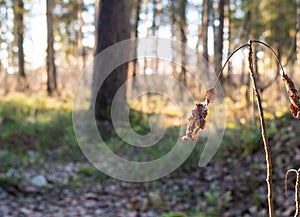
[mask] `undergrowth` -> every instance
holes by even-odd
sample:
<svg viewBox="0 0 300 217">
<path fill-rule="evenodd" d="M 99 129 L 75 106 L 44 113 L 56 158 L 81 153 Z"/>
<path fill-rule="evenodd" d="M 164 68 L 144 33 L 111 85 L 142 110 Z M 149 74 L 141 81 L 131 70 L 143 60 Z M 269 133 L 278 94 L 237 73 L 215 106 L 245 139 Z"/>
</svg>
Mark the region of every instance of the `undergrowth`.
<svg viewBox="0 0 300 217">
<path fill-rule="evenodd" d="M 74 161 L 86 161 L 78 145 L 73 131 L 71 115 L 71 105 L 69 101 L 62 101 L 55 98 L 37 97 L 21 95 L 12 95 L 1 99 L 0 100 L 0 188 L 13 187 L 18 186 L 20 178 L 11 176 L 12 170 L 42 165 L 46 162 L 55 161 L 67 162 Z M 259 123 L 255 121 L 246 123 L 241 125 L 233 122 L 230 117 L 227 117 L 228 127 L 225 132 L 224 138 L 219 150 L 215 158 L 216 162 L 220 162 L 224 160 L 228 163 L 238 163 L 259 151 L 262 144 L 258 127 Z M 154 146 L 142 152 L 135 148 L 129 149 L 124 142 L 116 137 L 109 138 L 107 143 L 112 150 L 122 157 L 129 156 L 134 156 L 128 159 L 138 161 L 156 159 L 164 155 L 172 148 L 179 136 L 179 127 L 170 127 L 160 142 Z M 215 209 L 205 211 L 193 210 L 186 213 L 167 213 L 162 216 L 215 216 L 223 210 L 225 205 L 230 198 L 225 194 L 221 196 L 213 189 L 208 189 L 203 198 Z M 93 166 L 86 166 L 79 169 L 78 174 L 70 179 L 68 186 L 80 188 L 86 183 L 97 182 L 101 182 L 108 178 L 104 175 L 99 173 Z M 281 117 L 275 117 L 267 114 L 268 132 L 270 139 L 288 126 L 290 121 L 290 115 L 287 114 Z M 203 150 L 205 139 L 198 139 L 196 147 L 190 156 L 177 172 L 180 177 L 180 172 L 194 170 L 198 162 L 200 156 Z M 140 134 L 147 134 L 149 127 L 147 119 L 144 114 L 136 113 L 131 115 L 131 125 L 136 132 Z M 254 191 L 253 194 L 254 201 L 259 201 L 258 193 Z M 265 170 L 260 164 L 255 164 L 259 170 Z M 130 155 L 130 151 L 136 154 Z M 259 185 L 254 185 L 254 189 Z M 214 200 L 216 204 L 212 204 Z"/>
<path fill-rule="evenodd" d="M 82 161 L 85 159 L 77 143 L 73 130 L 71 114 L 71 105 L 70 101 L 65 101 L 54 98 L 48 98 L 41 96 L 28 96 L 21 94 L 13 94 L 0 99 L 0 153 L 1 165 L 0 170 L 11 166 L 14 167 L 27 166 L 35 163 L 45 158 L 54 161 Z M 257 127 L 257 123 L 246 124 L 242 126 L 232 122 L 230 117 L 227 118 L 228 125 L 221 148 L 222 152 L 218 151 L 218 157 L 223 157 L 220 155 L 226 155 L 234 150 L 234 153 L 241 158 L 250 155 L 259 148 L 260 133 Z M 114 152 L 123 157 L 132 156 L 128 159 L 136 161 L 157 159 L 163 156 L 172 149 L 180 134 L 180 127 L 169 127 L 159 143 L 152 147 L 145 148 L 133 147 L 127 144 L 116 136 L 110 137 L 107 141 L 109 148 Z M 144 114 L 137 112 L 132 112 L 130 120 L 133 129 L 137 134 L 146 135 L 149 131 L 149 126 L 148 121 Z M 203 149 L 204 140 L 199 139 L 194 150 L 183 166 L 188 167 L 196 164 Z M 281 126 L 273 125 L 268 128 L 271 137 L 276 134 L 280 127 L 287 126 L 288 122 L 287 116 L 280 119 Z M 236 149 L 238 143 L 240 147 Z"/>
<path fill-rule="evenodd" d="M 43 96 L 28 96 L 21 94 L 13 94 L 0 99 L 0 157 L 10 160 L 15 155 L 21 155 L 21 160 L 27 158 L 28 153 L 37 152 L 48 158 L 55 160 L 82 160 L 83 157 L 78 147 L 75 136 L 73 131 L 71 115 L 71 103 L 61 101 L 55 98 L 47 98 Z M 31 156 L 30 158 L 35 158 Z"/>
</svg>

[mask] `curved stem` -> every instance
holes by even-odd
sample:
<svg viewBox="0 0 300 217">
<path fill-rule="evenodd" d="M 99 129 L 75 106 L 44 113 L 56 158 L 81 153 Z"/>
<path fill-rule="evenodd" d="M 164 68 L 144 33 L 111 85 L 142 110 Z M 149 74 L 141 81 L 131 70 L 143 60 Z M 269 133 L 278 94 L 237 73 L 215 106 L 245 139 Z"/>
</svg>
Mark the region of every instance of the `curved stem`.
<svg viewBox="0 0 300 217">
<path fill-rule="evenodd" d="M 266 43 L 258 40 L 254 40 L 250 39 L 248 43 L 242 45 L 233 51 L 229 56 L 225 62 L 222 68 L 218 74 L 212 89 L 213 91 L 220 77 L 229 61 L 236 52 L 243 48 L 247 46 L 249 50 L 248 57 L 250 74 L 252 81 L 254 91 L 257 101 L 258 108 L 260 120 L 262 138 L 263 138 L 267 167 L 267 176 L 266 180 L 268 189 L 268 199 L 269 213 L 269 217 L 274 217 L 273 204 L 273 199 L 272 193 L 273 195 L 272 182 L 272 172 L 271 151 L 268 143 L 268 139 L 266 131 L 264 116 L 261 100 L 256 81 L 255 74 L 254 76 L 253 60 L 252 55 L 253 57 L 252 44 L 255 43 L 260 44 L 266 47 L 271 51 L 280 67 L 282 72 L 281 76 L 286 84 L 288 92 L 295 93 L 294 97 L 298 99 L 297 91 L 293 90 L 295 89 L 292 81 L 290 80 L 285 72 L 283 67 L 280 61 L 278 56 L 272 47 Z M 296 213 L 298 217 L 298 211 L 299 207 L 298 202 L 298 195 L 299 179 L 300 168 L 297 175 L 296 189 L 297 193 L 297 201 L 295 198 L 296 204 Z M 299 119 L 300 117 L 300 106 L 299 107 Z M 296 99 L 292 98 L 293 103 Z M 295 104 L 297 105 L 298 100 Z M 300 105 L 300 100 L 298 104 Z"/>
<path fill-rule="evenodd" d="M 243 48 L 248 46 L 248 42 L 247 44 L 244 44 L 235 49 L 228 57 L 218 74 L 216 79 L 213 85 L 213 88 L 211 89 L 215 89 L 215 87 L 220 77 L 229 61 L 235 53 Z M 280 67 L 282 72 L 281 76 L 287 75 L 286 74 L 277 54 L 273 48 L 271 46 L 264 42 L 257 40 L 251 40 L 251 43 L 255 43 L 263 45 L 269 49 L 271 51 Z"/>
<path fill-rule="evenodd" d="M 285 191 L 286 197 L 288 196 L 287 193 L 287 183 L 288 175 L 290 172 L 294 172 L 296 173 L 296 177 L 295 192 L 295 206 L 296 208 L 294 217 L 298 217 L 299 215 L 299 192 L 298 194 L 299 188 L 300 171 L 300 169 L 296 170 L 295 169 L 291 169 L 287 171 L 285 177 Z"/>
<path fill-rule="evenodd" d="M 260 95 L 258 89 L 255 78 L 253 64 L 253 60 L 252 55 L 253 57 L 252 44 L 252 40 L 249 40 L 248 45 L 249 52 L 248 55 L 249 68 L 253 86 L 254 91 L 257 101 L 258 109 L 260 120 L 262 138 L 263 140 L 266 158 L 267 170 L 267 175 L 266 179 L 268 191 L 268 199 L 269 213 L 269 217 L 274 217 L 273 206 L 272 193 L 272 168 L 271 155 L 271 151 L 268 143 L 268 139 L 266 131 L 264 116 Z"/>
<path fill-rule="evenodd" d="M 281 76 L 286 75 L 286 74 L 280 60 L 279 59 L 278 55 L 277 54 L 273 48 L 271 46 L 264 42 L 257 40 L 251 40 L 252 43 L 256 43 L 261 44 L 268 48 L 272 53 L 274 55 L 277 62 L 279 64 L 282 71 L 282 72 Z"/>
<path fill-rule="evenodd" d="M 295 203 L 296 209 L 295 216 L 293 217 L 298 217 L 299 215 L 299 191 L 298 193 L 299 189 L 299 185 L 300 173 L 300 169 L 298 169 L 297 174 L 295 188 Z"/>
<path fill-rule="evenodd" d="M 219 72 L 215 81 L 213 85 L 213 88 L 211 89 L 215 89 L 215 87 L 220 77 L 229 61 L 235 53 L 243 48 L 248 46 L 248 44 L 244 44 L 240 46 L 233 51 L 228 57 L 224 64 Z"/>
<path fill-rule="evenodd" d="M 290 169 L 286 172 L 285 179 L 285 196 L 288 197 L 287 190 L 287 186 L 288 176 L 290 172 L 295 172 L 297 175 L 298 171 L 295 169 Z"/>
</svg>

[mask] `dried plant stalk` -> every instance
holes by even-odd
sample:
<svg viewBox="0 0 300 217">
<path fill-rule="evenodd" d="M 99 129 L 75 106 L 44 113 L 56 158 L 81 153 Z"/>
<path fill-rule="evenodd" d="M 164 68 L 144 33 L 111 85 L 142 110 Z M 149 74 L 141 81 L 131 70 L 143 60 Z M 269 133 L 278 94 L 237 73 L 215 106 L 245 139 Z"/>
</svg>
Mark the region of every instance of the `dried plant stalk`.
<svg viewBox="0 0 300 217">
<path fill-rule="evenodd" d="M 208 106 L 212 95 L 216 93 L 215 92 L 214 89 L 210 89 L 206 91 L 206 95 L 205 100 L 203 104 L 199 103 L 197 103 L 192 111 L 192 113 L 188 120 L 189 121 L 186 132 L 186 135 L 181 138 L 183 142 L 184 141 L 196 141 L 200 130 L 205 128 L 207 113 L 208 115 Z"/>
<path fill-rule="evenodd" d="M 263 138 L 264 147 L 265 151 L 267 168 L 267 177 L 266 179 L 268 191 L 268 199 L 269 213 L 269 217 L 274 217 L 273 206 L 272 193 L 273 195 L 272 188 L 272 168 L 271 155 L 271 151 L 268 143 L 268 139 L 266 131 L 264 116 L 260 95 L 258 89 L 256 82 L 256 79 L 254 73 L 253 62 L 253 58 L 252 41 L 250 40 L 248 44 L 248 48 L 249 50 L 248 54 L 248 58 L 250 74 L 252 81 L 253 87 L 257 101 L 258 108 L 260 120 L 262 138 Z"/>
<path fill-rule="evenodd" d="M 227 59 L 219 73 L 215 82 L 212 89 L 208 90 L 206 94 L 206 98 L 204 104 L 196 103 L 196 107 L 192 110 L 192 114 L 189 119 L 189 123 L 187 128 L 186 135 L 182 137 L 183 142 L 189 140 L 195 141 L 197 138 L 199 130 L 205 128 L 206 119 L 208 108 L 209 101 L 211 97 L 214 93 L 214 89 L 220 76 L 223 72 L 225 67 L 233 55 L 238 51 L 247 46 L 249 51 L 248 56 L 250 75 L 252 81 L 253 87 L 257 102 L 260 120 L 261 130 L 264 146 L 266 158 L 267 170 L 267 177 L 266 179 L 268 191 L 268 195 L 269 217 L 274 217 L 273 204 L 273 199 L 272 172 L 271 151 L 268 143 L 268 139 L 266 131 L 263 109 L 262 108 L 261 100 L 257 85 L 256 80 L 254 73 L 253 62 L 253 56 L 252 43 L 256 43 L 261 44 L 268 48 L 274 55 L 277 61 L 281 68 L 282 72 L 281 76 L 285 84 L 289 97 L 291 103 L 290 108 L 292 113 L 295 118 L 300 118 L 300 97 L 298 94 L 292 79 L 288 77 L 284 71 L 283 67 L 275 51 L 267 44 L 261 41 L 257 40 L 251 40 L 246 44 L 242 45 L 233 51 Z M 295 192 L 296 212 L 295 217 L 299 215 L 299 198 L 298 192 L 300 177 L 300 168 L 297 172 L 297 179 L 295 188 L 296 188 Z"/>
<path fill-rule="evenodd" d="M 282 79 L 285 84 L 285 86 L 289 95 L 290 103 L 291 101 L 290 108 L 291 112 L 295 119 L 296 118 L 300 118 L 300 97 L 298 94 L 294 84 L 291 78 L 289 78 L 285 73 L 283 76 L 282 74 Z"/>
<path fill-rule="evenodd" d="M 272 48 L 272 47 L 265 43 L 261 41 L 257 40 L 253 40 L 252 42 L 258 43 L 263 45 L 269 49 L 273 54 L 276 59 L 277 63 L 280 65 L 282 73 L 281 74 L 282 79 L 285 84 L 286 89 L 289 95 L 290 103 L 291 101 L 290 108 L 291 112 L 295 119 L 296 118 L 300 118 L 300 97 L 298 94 L 294 84 L 291 78 L 289 78 L 287 74 L 286 74 L 282 65 L 276 53 Z"/>
<path fill-rule="evenodd" d="M 295 169 L 291 169 L 287 171 L 285 177 L 285 191 L 286 197 L 288 196 L 287 193 L 287 186 L 288 174 L 291 172 L 295 172 L 297 176 L 296 176 L 295 193 L 295 208 L 296 208 L 294 217 L 299 217 L 299 185 L 300 173 L 300 169 L 296 170 Z"/>
</svg>

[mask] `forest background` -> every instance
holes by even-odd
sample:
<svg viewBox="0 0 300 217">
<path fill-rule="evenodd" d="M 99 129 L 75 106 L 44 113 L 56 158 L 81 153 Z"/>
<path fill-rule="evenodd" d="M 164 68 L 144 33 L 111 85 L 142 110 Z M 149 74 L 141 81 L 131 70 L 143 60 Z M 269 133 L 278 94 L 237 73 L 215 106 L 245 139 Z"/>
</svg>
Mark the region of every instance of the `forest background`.
<svg viewBox="0 0 300 217">
<path fill-rule="evenodd" d="M 197 148 L 178 171 L 159 181 L 143 184 L 120 183 L 95 170 L 86 160 L 77 144 L 73 129 L 71 116 L 74 93 L 81 74 L 103 48 L 117 42 L 106 38 L 115 34 L 124 39 L 128 38 L 154 36 L 176 40 L 196 51 L 198 60 L 204 58 L 217 74 L 228 56 L 240 45 L 246 43 L 251 38 L 263 41 L 272 46 L 289 76 L 293 78 L 296 86 L 300 87 L 300 0 L 252 0 L 133 0 L 123 1 L 118 16 L 109 23 L 98 25 L 102 17 L 109 16 L 110 10 L 101 10 L 101 2 L 97 0 L 0 0 L 0 197 L 0 216 L 35 216 L 58 213 L 62 216 L 86 215 L 105 216 L 240 216 L 265 216 L 267 211 L 264 171 L 265 165 L 254 96 L 248 71 L 247 50 L 242 50 L 234 56 L 220 78 L 225 95 L 227 110 L 227 127 L 221 147 L 213 161 L 205 168 L 197 169 L 197 162 L 201 148 Z M 254 70 L 262 97 L 275 167 L 275 207 L 278 216 L 290 216 L 295 212 L 291 188 L 288 201 L 284 198 L 283 181 L 286 169 L 299 168 L 300 150 L 297 137 L 299 131 L 299 122 L 292 119 L 288 111 L 288 99 L 279 75 L 280 67 L 269 50 L 261 46 L 254 46 Z M 170 103 L 165 98 L 152 95 L 146 95 L 132 107 L 131 125 L 136 132 L 146 135 L 149 131 L 148 116 L 152 114 L 164 114 L 167 118 L 168 131 L 162 142 L 165 146 L 149 151 L 151 157 L 160 157 L 169 150 L 178 135 L 178 115 Z M 129 62 L 126 79 L 139 75 L 171 74 L 192 92 L 195 98 L 201 100 L 204 91 L 184 67 L 165 66 L 163 61 L 144 58 Z M 134 150 L 122 150 L 123 144 L 113 135 L 106 138 L 112 149 L 122 155 L 132 155 Z M 116 33 L 107 27 L 111 24 L 128 27 L 126 32 Z M 107 126 L 107 115 L 99 114 L 99 124 Z M 114 134 L 112 129 L 106 126 L 103 134 Z M 182 53 L 178 58 L 184 63 L 188 57 Z M 65 188 L 62 199 L 57 199 L 60 191 Z M 109 82 L 109 86 L 118 88 L 118 83 Z M 111 1 L 109 7 L 115 7 L 118 1 Z M 72 215 L 71 207 L 78 207 Z M 121 13 L 124 8 L 128 8 L 128 13 Z M 120 196 L 121 202 L 114 202 Z M 137 156 L 142 161 L 145 156 Z"/>
</svg>

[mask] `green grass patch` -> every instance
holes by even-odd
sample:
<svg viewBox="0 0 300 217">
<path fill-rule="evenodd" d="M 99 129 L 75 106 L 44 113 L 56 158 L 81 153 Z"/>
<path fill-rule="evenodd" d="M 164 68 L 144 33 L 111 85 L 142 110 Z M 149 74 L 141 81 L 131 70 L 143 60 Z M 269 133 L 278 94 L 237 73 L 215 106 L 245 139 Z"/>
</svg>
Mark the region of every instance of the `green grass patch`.
<svg viewBox="0 0 300 217">
<path fill-rule="evenodd" d="M 18 188 L 19 185 L 21 180 L 17 178 L 13 177 L 4 176 L 0 176 L 0 188 L 1 188 L 5 189 L 10 187 L 14 188 Z"/>
<path fill-rule="evenodd" d="M 15 153 L 27 153 L 30 151 L 37 151 L 52 158 L 72 160 L 81 160 L 83 157 L 77 143 L 72 124 L 72 119 L 71 102 L 58 100 L 60 99 L 46 97 L 41 95 L 35 96 L 27 96 L 23 94 L 13 94 L 0 99 L 0 151 L 7 151 Z"/>
<path fill-rule="evenodd" d="M 166 213 L 159 216 L 160 217 L 189 217 L 183 213 L 175 212 L 168 212 L 170 213 Z"/>
</svg>

